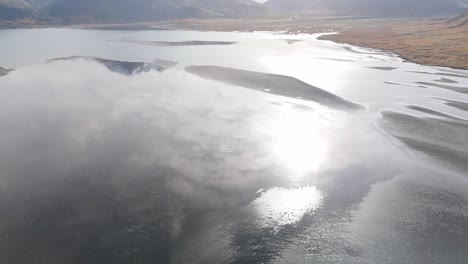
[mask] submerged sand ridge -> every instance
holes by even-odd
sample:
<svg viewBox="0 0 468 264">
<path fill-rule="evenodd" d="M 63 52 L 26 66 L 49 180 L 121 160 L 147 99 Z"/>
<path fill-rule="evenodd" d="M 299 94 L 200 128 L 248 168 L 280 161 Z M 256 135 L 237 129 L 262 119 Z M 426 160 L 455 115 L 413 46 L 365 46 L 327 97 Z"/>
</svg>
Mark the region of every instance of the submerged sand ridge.
<svg viewBox="0 0 468 264">
<path fill-rule="evenodd" d="M 427 108 L 419 106 L 413 105 L 408 105 L 410 106 L 406 106 L 406 108 L 416 111 L 424 113 L 431 115 L 449 119 L 457 120 L 462 121 L 467 121 L 468 123 L 468 120 L 467 120 L 453 116 L 437 111 Z"/>
<path fill-rule="evenodd" d="M 429 109 L 416 106 L 408 106 L 407 108 L 435 116 L 441 118 L 425 117 L 420 117 L 402 113 L 390 111 L 383 111 L 380 126 L 391 135 L 405 144 L 408 148 L 420 153 L 424 154 L 439 163 L 450 168 L 460 171 L 468 175 L 468 136 L 468 121 Z"/>
<path fill-rule="evenodd" d="M 436 83 L 427 82 L 423 82 L 417 81 L 419 82 L 415 82 L 415 83 L 427 86 L 430 86 L 445 89 L 460 93 L 467 94 L 468 94 L 468 87 L 464 87 L 448 85 Z"/>
<path fill-rule="evenodd" d="M 434 81 L 442 83 L 446 83 L 455 84 L 460 83 L 458 82 L 457 81 L 446 78 L 439 78 L 441 79 L 434 80 Z"/>
<path fill-rule="evenodd" d="M 325 106 L 343 110 L 354 110 L 361 109 L 363 107 L 324 90 L 311 85 L 292 77 L 283 75 L 264 73 L 217 66 L 189 66 L 184 69 L 188 72 L 203 78 L 222 82 L 263 92 L 300 99 L 304 100 L 313 101 Z"/>
<path fill-rule="evenodd" d="M 468 112 L 468 103 L 464 102 L 463 102 L 452 100 L 441 98 L 435 98 L 444 102 L 444 104 L 460 110 Z"/>
<path fill-rule="evenodd" d="M 238 42 L 230 41 L 203 41 L 199 40 L 181 41 L 153 41 L 133 40 L 118 40 L 121 42 L 143 45 L 159 47 L 173 47 L 194 46 L 207 46 L 228 45 L 233 45 L 237 43 Z"/>
</svg>

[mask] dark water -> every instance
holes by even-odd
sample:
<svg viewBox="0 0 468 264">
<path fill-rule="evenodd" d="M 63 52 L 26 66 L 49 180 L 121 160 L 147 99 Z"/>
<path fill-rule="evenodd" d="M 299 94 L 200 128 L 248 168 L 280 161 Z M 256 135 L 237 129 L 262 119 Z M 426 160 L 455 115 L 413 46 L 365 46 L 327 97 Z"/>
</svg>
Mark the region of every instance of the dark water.
<svg viewBox="0 0 468 264">
<path fill-rule="evenodd" d="M 467 112 L 447 104 L 468 102 L 465 94 L 439 87 L 419 88 L 415 82 L 431 82 L 442 70 L 402 62 L 398 59 L 375 51 L 348 49 L 336 44 L 308 39 L 290 45 L 280 36 L 269 34 L 214 33 L 213 41 L 240 41 L 221 48 L 238 52 L 226 57 L 226 65 L 220 65 L 217 58 L 204 58 L 198 53 L 185 61 L 176 60 L 179 55 L 160 56 L 178 63 L 138 59 L 148 47 L 162 53 L 161 48 L 134 45 L 135 59 L 130 49 L 120 56 L 105 56 L 25 63 L 0 79 L 0 263 L 18 264 L 29 263 L 292 263 L 465 263 L 468 258 L 468 169 Z M 213 71 L 192 73 L 184 68 L 192 64 L 226 66 L 248 70 L 212 76 Z M 173 32 L 161 35 L 158 41 L 207 40 L 206 33 L 188 33 L 189 39 L 162 38 L 166 34 L 184 34 Z M 298 98 L 296 88 L 304 89 L 309 83 L 311 91 L 307 98 Z M 179 47 L 181 54 L 191 54 L 193 48 L 203 51 L 210 47 Z M 76 31 L 77 36 L 90 38 L 98 31 Z M 4 36 L 20 34 L 23 39 L 28 34 L 23 31 L 3 31 Z M 339 57 L 350 61 L 313 59 L 318 53 L 331 59 Z M 462 87 L 468 84 L 463 77 L 450 76 Z M 146 34 L 108 31 L 114 37 L 127 34 Z M 394 67 L 393 71 L 382 71 L 367 67 Z M 84 52 L 64 55 L 98 56 Z M 434 75 L 406 71 L 432 71 Z M 382 82 L 409 84 L 414 86 L 386 84 Z M 290 95 L 283 86 L 292 86 Z M 240 62 L 232 58 L 250 57 Z M 5 63 L 6 67 L 14 68 L 14 63 Z M 158 32 L 150 32 L 147 41 Z M 264 52 L 252 57 L 257 49 Z"/>
</svg>

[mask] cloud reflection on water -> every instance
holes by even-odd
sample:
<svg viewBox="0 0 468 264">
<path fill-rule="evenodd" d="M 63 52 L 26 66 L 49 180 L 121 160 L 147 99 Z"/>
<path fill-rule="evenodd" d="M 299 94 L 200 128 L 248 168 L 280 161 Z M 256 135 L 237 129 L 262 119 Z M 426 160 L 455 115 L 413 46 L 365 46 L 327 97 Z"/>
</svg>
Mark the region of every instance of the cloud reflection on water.
<svg viewBox="0 0 468 264">
<path fill-rule="evenodd" d="M 253 262 L 280 262 L 287 258 L 329 263 L 346 262 L 365 263 L 366 256 L 373 255 L 378 264 L 380 247 L 367 247 L 364 237 L 375 243 L 380 237 L 367 232 L 366 226 L 381 227 L 371 215 L 384 215 L 382 210 L 392 209 L 397 218 L 388 218 L 389 225 L 398 220 L 425 219 L 425 211 L 395 210 L 392 204 L 405 202 L 398 195 L 402 188 L 409 188 L 408 193 L 418 189 L 420 185 L 396 185 L 390 180 L 396 176 L 406 179 L 435 172 L 429 168 L 422 169 L 374 129 L 366 113 L 338 113 L 311 103 L 205 80 L 176 69 L 162 73 L 154 71 L 128 76 L 112 72 L 102 65 L 93 61 L 78 60 L 56 62 L 21 68 L 0 80 L 0 211 L 1 215 L 0 260 L 15 264 L 30 263 L 41 258 L 48 263 L 152 263 L 156 260 L 162 263 Z M 406 237 L 398 228 L 384 235 L 399 237 L 407 242 L 417 239 L 430 244 L 434 235 L 428 231 L 422 235 L 415 230 L 412 237 Z M 378 181 L 389 187 L 388 198 L 379 196 L 382 187 L 373 187 Z M 426 195 L 411 199 L 415 209 L 427 202 Z M 434 176 L 417 180 L 429 185 L 440 184 Z M 460 194 L 462 183 L 442 192 Z M 450 182 L 455 181 L 450 174 L 440 172 L 440 177 Z M 442 198 L 431 200 L 435 208 L 446 200 Z M 456 257 L 465 256 L 460 246 L 451 249 L 457 252 Z M 420 249 L 413 247 L 408 256 L 421 254 Z M 441 217 L 448 221 L 453 213 L 444 211 Z M 463 231 L 463 225 L 451 223 Z M 446 254 L 445 248 L 433 248 Z"/>
</svg>

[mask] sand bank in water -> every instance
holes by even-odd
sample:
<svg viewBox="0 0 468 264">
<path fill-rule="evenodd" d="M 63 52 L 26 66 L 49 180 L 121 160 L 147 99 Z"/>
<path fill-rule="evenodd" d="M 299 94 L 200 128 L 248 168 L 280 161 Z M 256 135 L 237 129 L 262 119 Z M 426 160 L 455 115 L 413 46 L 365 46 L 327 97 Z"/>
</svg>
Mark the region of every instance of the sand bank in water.
<svg viewBox="0 0 468 264">
<path fill-rule="evenodd" d="M 443 101 L 445 105 L 452 106 L 450 107 L 456 108 L 463 111 L 467 111 L 468 113 L 468 103 L 464 102 L 463 102 L 452 100 L 441 98 L 435 98 L 442 101 Z"/>
<path fill-rule="evenodd" d="M 419 106 L 413 105 L 409 105 L 405 107 L 407 108 L 416 111 L 439 117 L 451 119 L 456 120 L 464 121 L 468 121 L 468 120 L 463 119 L 458 117 L 453 116 L 437 111 L 427 108 Z"/>
<path fill-rule="evenodd" d="M 468 137 L 465 136 L 468 134 L 468 121 L 451 119 L 419 117 L 401 113 L 389 111 L 383 111 L 380 123 L 383 129 L 387 131 L 391 135 L 403 143 L 409 148 L 419 153 L 425 154 L 433 160 L 441 164 L 465 173 L 468 173 Z M 431 113 L 438 112 L 430 110 Z"/>
<path fill-rule="evenodd" d="M 188 41 L 181 41 L 177 42 L 169 41 L 153 41 L 131 40 L 119 40 L 122 42 L 151 46 L 162 47 L 171 47 L 192 46 L 204 46 L 225 45 L 232 45 L 237 43 L 238 42 L 228 41 L 200 41 L 196 40 Z"/>
<path fill-rule="evenodd" d="M 418 84 L 435 87 L 443 89 L 445 89 L 460 93 L 467 94 L 468 94 L 468 87 L 463 87 L 447 85 L 434 83 L 428 82 L 415 82 Z"/>
<path fill-rule="evenodd" d="M 354 110 L 363 108 L 359 105 L 331 93 L 311 85 L 292 77 L 287 76 L 242 70 L 224 67 L 212 66 L 189 66 L 185 68 L 186 71 L 202 78 L 224 82 L 232 85 L 239 86 L 263 92 L 300 99 L 304 100 L 313 101 L 325 106 L 342 110 Z"/>
</svg>

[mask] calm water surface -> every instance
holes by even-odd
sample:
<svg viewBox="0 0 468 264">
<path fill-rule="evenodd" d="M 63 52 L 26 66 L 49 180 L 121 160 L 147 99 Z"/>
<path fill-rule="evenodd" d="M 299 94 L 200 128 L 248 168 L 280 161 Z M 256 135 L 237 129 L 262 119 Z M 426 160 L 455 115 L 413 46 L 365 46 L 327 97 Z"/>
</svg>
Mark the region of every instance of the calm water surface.
<svg viewBox="0 0 468 264">
<path fill-rule="evenodd" d="M 285 35 L 268 32 L 248 33 L 227 33 L 180 31 L 108 31 L 61 29 L 0 30 L 0 66 L 14 70 L 0 79 L 0 262 L 12 264 L 37 263 L 113 263 L 466 263 L 468 256 L 468 71 L 417 65 L 383 52 L 316 40 L 316 35 Z M 297 81 L 276 75 L 290 76 L 310 85 L 311 91 L 318 88 L 360 105 L 362 109 L 345 111 L 319 98 L 324 93 L 315 93 L 306 98 L 295 96 Z M 251 75 L 237 72 L 234 81 L 210 73 L 203 78 L 183 70 L 190 65 L 212 65 L 254 71 Z M 138 41 L 234 41 L 234 45 L 217 45 L 164 47 L 139 44 Z M 157 59 L 177 62 L 166 69 L 151 70 Z M 145 62 L 135 69 L 120 61 Z M 83 58 L 48 61 L 52 59 L 72 56 L 88 56 Z M 271 89 L 255 86 L 259 83 L 271 85 Z"/>
</svg>

